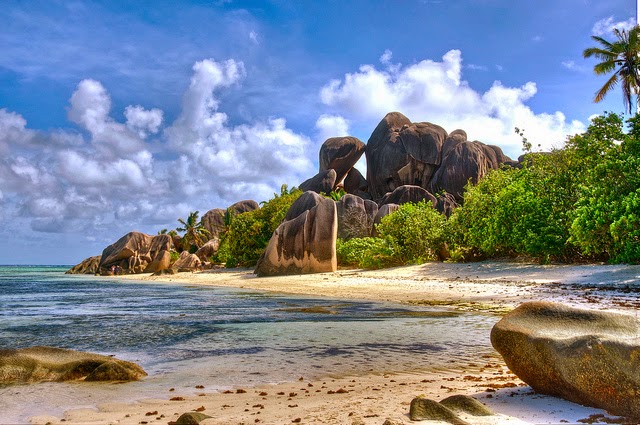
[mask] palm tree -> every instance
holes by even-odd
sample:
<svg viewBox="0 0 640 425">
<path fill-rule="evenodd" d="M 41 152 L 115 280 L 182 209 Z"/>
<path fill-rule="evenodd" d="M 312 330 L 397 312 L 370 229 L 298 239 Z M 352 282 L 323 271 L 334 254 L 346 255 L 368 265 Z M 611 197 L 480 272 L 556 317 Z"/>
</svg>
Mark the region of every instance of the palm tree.
<svg viewBox="0 0 640 425">
<path fill-rule="evenodd" d="M 640 92 L 640 56 L 640 26 L 636 26 L 628 31 L 624 30 L 613 29 L 618 40 L 610 42 L 598 36 L 592 36 L 592 39 L 600 43 L 601 47 L 586 48 L 583 53 L 584 59 L 593 56 L 601 62 L 594 66 L 594 71 L 598 76 L 615 71 L 609 79 L 600 90 L 596 92 L 594 102 L 601 102 L 609 91 L 610 91 L 620 82 L 622 87 L 624 104 L 630 114 L 633 93 L 637 96 Z"/>
<path fill-rule="evenodd" d="M 180 218 L 177 221 L 183 226 L 176 228 L 177 231 L 186 232 L 182 238 L 184 248 L 199 248 L 208 241 L 210 233 L 204 226 L 202 222 L 198 219 L 199 211 L 195 211 L 190 213 L 186 221 Z"/>
</svg>

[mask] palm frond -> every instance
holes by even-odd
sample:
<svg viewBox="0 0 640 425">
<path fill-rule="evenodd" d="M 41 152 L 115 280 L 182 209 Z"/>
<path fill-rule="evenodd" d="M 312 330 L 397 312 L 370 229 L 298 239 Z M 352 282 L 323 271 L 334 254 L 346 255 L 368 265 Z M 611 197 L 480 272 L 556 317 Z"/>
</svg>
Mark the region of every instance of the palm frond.
<svg viewBox="0 0 640 425">
<path fill-rule="evenodd" d="M 618 81 L 618 73 L 614 73 L 614 75 L 604 84 L 602 88 L 596 92 L 596 94 L 594 100 L 595 103 L 598 103 L 604 99 L 607 93 L 611 90 L 617 85 Z"/>
</svg>

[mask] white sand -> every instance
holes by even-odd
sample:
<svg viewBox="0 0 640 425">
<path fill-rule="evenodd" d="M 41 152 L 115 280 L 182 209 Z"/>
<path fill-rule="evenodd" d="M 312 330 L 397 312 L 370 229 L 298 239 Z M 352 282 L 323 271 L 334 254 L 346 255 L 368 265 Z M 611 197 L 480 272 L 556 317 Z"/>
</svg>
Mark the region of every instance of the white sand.
<svg viewBox="0 0 640 425">
<path fill-rule="evenodd" d="M 32 418 L 32 423 L 151 424 L 166 424 L 177 419 L 180 414 L 197 409 L 213 417 L 202 424 L 285 424 L 292 423 L 315 424 L 382 424 L 387 417 L 399 423 L 409 423 L 408 412 L 411 399 L 422 394 L 431 399 L 440 400 L 452 394 L 469 394 L 488 405 L 497 415 L 487 417 L 460 416 L 471 424 L 552 423 L 574 423 L 593 414 L 605 412 L 550 397 L 538 395 L 509 372 L 497 354 L 489 358 L 479 358 L 476 364 L 452 365 L 451 369 L 423 374 L 367 375 L 309 382 L 303 377 L 300 381 L 255 388 L 245 388 L 246 392 L 228 394 L 208 391 L 204 381 L 201 395 L 191 396 L 177 394 L 166 389 L 166 400 L 138 400 L 130 404 L 111 404 L 92 409 L 71 410 L 65 413 L 64 417 L 40 416 Z M 172 282 L 178 284 L 221 286 L 348 299 L 362 299 L 449 306 L 456 309 L 489 311 L 500 314 L 525 301 L 546 300 L 562 302 L 585 307 L 635 312 L 639 302 L 637 295 L 611 285 L 640 285 L 640 266 L 613 266 L 597 265 L 575 266 L 542 266 L 516 263 L 482 262 L 469 264 L 434 263 L 376 271 L 342 270 L 334 273 L 264 278 L 257 278 L 247 270 L 222 270 L 157 277 L 135 275 L 123 278 L 136 280 Z M 604 284 L 609 286 L 603 290 L 594 287 Z M 170 400 L 173 396 L 183 400 Z"/>
</svg>

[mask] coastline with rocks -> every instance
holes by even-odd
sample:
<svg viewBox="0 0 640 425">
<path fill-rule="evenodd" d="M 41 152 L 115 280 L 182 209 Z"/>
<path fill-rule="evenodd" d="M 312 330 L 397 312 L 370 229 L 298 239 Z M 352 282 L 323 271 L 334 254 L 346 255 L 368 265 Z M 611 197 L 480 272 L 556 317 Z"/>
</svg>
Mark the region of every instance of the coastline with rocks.
<svg viewBox="0 0 640 425">
<path fill-rule="evenodd" d="M 328 370 L 325 378 L 311 379 L 302 376 L 297 381 L 207 392 L 207 382 L 199 382 L 204 388 L 185 394 L 167 391 L 166 398 L 140 400 L 130 403 L 109 403 L 90 408 L 68 410 L 62 417 L 45 415 L 32 418 L 32 423 L 167 423 L 177 421 L 182 414 L 196 411 L 209 416 L 201 424 L 279 423 L 382 424 L 422 423 L 410 420 L 410 403 L 418 396 L 434 401 L 441 401 L 453 395 L 469 395 L 492 411 L 491 416 L 477 416 L 461 411 L 453 412 L 461 422 L 427 422 L 432 423 L 576 423 L 582 419 L 598 423 L 598 418 L 627 423 L 612 413 L 537 393 L 510 371 L 500 356 L 489 346 L 478 346 L 479 355 L 476 361 L 463 364 L 452 363 L 446 368 L 385 374 L 378 371 L 351 376 L 332 376 Z M 537 265 L 507 262 L 480 262 L 471 264 L 435 263 L 374 271 L 344 270 L 326 273 L 259 278 L 249 270 L 215 270 L 166 276 L 128 275 L 117 278 L 141 284 L 159 282 L 175 285 L 233 287 L 270 292 L 331 297 L 329 299 L 374 300 L 408 304 L 445 307 L 455 311 L 475 311 L 491 315 L 495 323 L 523 302 L 545 300 L 569 306 L 620 313 L 632 321 L 637 321 L 637 293 L 640 289 L 640 266 L 612 265 Z"/>
</svg>

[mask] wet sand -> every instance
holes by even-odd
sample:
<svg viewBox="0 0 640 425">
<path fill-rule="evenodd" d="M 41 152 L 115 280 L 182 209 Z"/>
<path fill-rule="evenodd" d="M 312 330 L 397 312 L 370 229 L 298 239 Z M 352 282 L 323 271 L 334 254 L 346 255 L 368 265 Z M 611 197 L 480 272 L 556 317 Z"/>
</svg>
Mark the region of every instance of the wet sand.
<svg viewBox="0 0 640 425">
<path fill-rule="evenodd" d="M 196 410 L 213 417 L 201 424 L 290 424 L 381 424 L 388 418 L 397 423 L 411 423 L 408 414 L 410 400 L 420 394 L 437 401 L 454 394 L 472 395 L 497 413 L 488 417 L 459 416 L 472 424 L 515 423 L 572 423 L 603 411 L 535 394 L 506 368 L 499 354 L 481 355 L 470 364 L 451 364 L 450 368 L 417 373 L 411 372 L 383 375 L 374 371 L 366 375 L 336 377 L 310 381 L 303 375 L 297 381 L 257 387 L 208 392 L 206 381 L 194 385 L 194 394 L 180 394 L 166 387 L 166 398 L 134 401 L 130 404 L 114 403 L 66 412 L 63 417 L 41 416 L 32 418 L 33 423 L 79 423 L 166 424 L 176 420 L 183 413 Z M 375 271 L 347 270 L 324 274 L 258 278 L 248 270 L 221 270 L 156 277 L 135 275 L 122 278 L 143 281 L 159 281 L 179 284 L 236 287 L 284 293 L 441 306 L 462 310 L 488 312 L 497 318 L 522 302 L 533 300 L 557 301 L 583 307 L 621 311 L 634 314 L 639 306 L 640 266 L 581 265 L 577 266 L 538 265 L 498 262 L 482 262 L 469 264 L 434 263 Z M 479 347 L 479 352 L 487 352 L 487 347 Z"/>
</svg>

